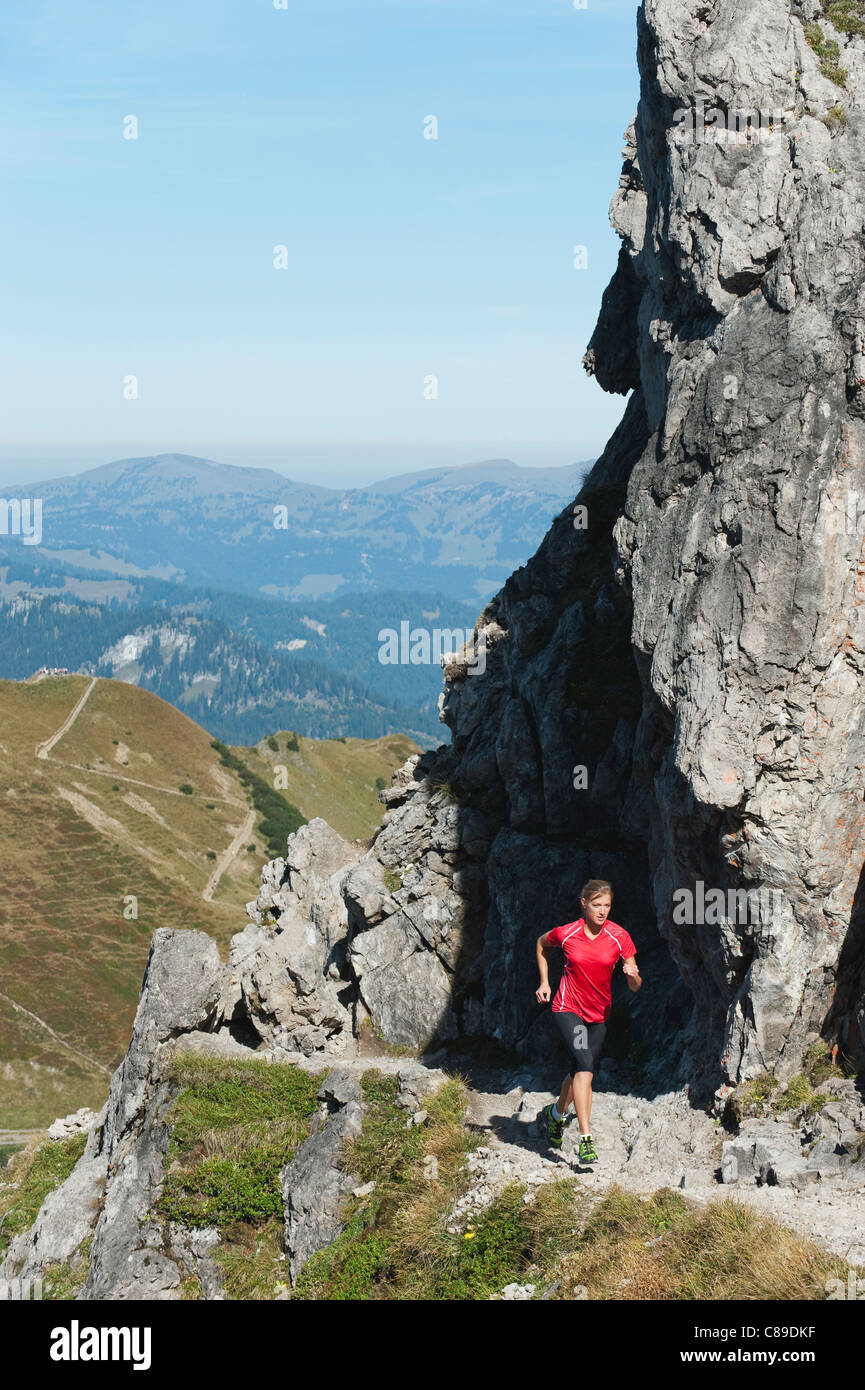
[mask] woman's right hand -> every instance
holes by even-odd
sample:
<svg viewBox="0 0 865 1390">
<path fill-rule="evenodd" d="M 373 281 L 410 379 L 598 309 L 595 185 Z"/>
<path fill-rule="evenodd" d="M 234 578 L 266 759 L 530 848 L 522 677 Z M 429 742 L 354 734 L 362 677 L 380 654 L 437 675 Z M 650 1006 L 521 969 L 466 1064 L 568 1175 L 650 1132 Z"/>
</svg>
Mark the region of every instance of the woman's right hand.
<svg viewBox="0 0 865 1390">
<path fill-rule="evenodd" d="M 549 983 L 542 983 L 536 991 L 536 998 L 539 1003 L 549 1003 L 551 996 L 551 991 Z"/>
</svg>

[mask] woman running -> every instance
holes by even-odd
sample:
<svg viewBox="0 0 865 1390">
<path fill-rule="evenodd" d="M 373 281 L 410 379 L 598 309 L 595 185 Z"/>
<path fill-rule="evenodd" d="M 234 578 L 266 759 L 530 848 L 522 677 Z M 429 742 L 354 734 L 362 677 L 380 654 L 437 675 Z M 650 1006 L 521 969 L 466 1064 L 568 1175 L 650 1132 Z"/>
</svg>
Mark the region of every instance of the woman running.
<svg viewBox="0 0 865 1390">
<path fill-rule="evenodd" d="M 608 919 L 614 893 L 609 882 L 591 879 L 582 889 L 581 904 L 584 915 L 575 922 L 560 926 L 537 939 L 537 958 L 541 982 L 535 996 L 540 1003 L 550 1002 L 549 948 L 562 947 L 565 958 L 563 976 L 552 1007 L 555 1024 L 572 1058 L 571 1073 L 564 1079 L 558 1101 L 544 1108 L 539 1118 L 552 1148 L 562 1149 L 566 1113 L 572 1101 L 582 1130 L 578 1154 L 580 1165 L 599 1162 L 591 1134 L 592 1077 L 597 1065 L 611 1006 L 611 982 L 617 962 L 621 957 L 629 988 L 635 992 L 643 985 L 636 963 L 634 942 L 625 930 Z"/>
</svg>

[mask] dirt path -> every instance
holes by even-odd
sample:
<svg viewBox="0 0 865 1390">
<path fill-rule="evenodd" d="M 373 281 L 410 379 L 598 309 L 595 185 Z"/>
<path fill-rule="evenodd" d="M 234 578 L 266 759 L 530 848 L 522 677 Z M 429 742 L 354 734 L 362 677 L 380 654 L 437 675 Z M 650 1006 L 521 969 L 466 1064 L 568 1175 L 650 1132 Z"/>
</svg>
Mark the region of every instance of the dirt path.
<svg viewBox="0 0 865 1390">
<path fill-rule="evenodd" d="M 44 1020 L 34 1013 L 20 1004 L 4 993 L 0 992 L 0 998 L 9 1004 L 14 1010 L 27 1016 L 43 1029 L 59 1044 L 84 1060 L 89 1064 L 108 1075 L 112 1074 L 111 1069 L 66 1041 Z"/>
<path fill-rule="evenodd" d="M 853 1264 L 865 1264 L 865 1184 L 828 1179 L 807 1190 L 742 1183 L 727 1185 L 717 1181 L 720 1144 L 728 1135 L 704 1112 L 691 1109 L 681 1092 L 648 1099 L 601 1089 L 593 1094 L 592 1128 L 601 1162 L 595 1169 L 580 1167 L 577 1157 L 579 1129 L 575 1119 L 568 1121 L 562 1153 L 553 1155 L 538 1132 L 537 1115 L 555 1096 L 555 1090 L 541 1091 L 537 1074 L 512 1075 L 489 1090 L 472 1090 L 467 1123 L 486 1132 L 468 1201 L 459 1213 L 463 1220 L 485 1204 L 487 1197 L 515 1179 L 534 1187 L 556 1178 L 574 1176 L 598 1198 L 614 1184 L 645 1195 L 664 1187 L 681 1188 L 687 1198 L 701 1205 L 731 1199 L 752 1206 Z M 510 1083 L 512 1089 L 503 1094 L 499 1087 Z M 483 1088 L 490 1082 L 477 1078 Z"/>
<path fill-rule="evenodd" d="M 83 765 L 67 762 L 57 758 L 49 759 L 65 769 L 75 769 L 90 776 L 97 775 L 110 778 L 115 782 L 124 782 L 168 795 L 180 797 L 187 795 L 178 789 L 162 786 L 121 774 L 113 768 L 101 769 L 92 767 L 88 768 Z M 212 802 L 218 802 L 239 808 L 245 805 L 244 801 L 215 794 L 201 793 L 197 799 Z"/>
<path fill-rule="evenodd" d="M 574 1117 L 567 1124 L 562 1151 L 554 1153 L 540 1134 L 537 1119 L 541 1109 L 556 1097 L 561 1076 L 541 1070 L 512 1070 L 467 1066 L 451 1061 L 441 1064 L 467 1075 L 470 1086 L 466 1125 L 483 1135 L 483 1144 L 469 1160 L 471 1181 L 466 1195 L 458 1200 L 449 1220 L 449 1230 L 462 1231 L 509 1183 L 524 1183 L 528 1194 L 557 1179 L 574 1178 L 597 1201 L 615 1184 L 642 1195 L 666 1187 L 681 1189 L 685 1198 L 698 1204 L 730 1200 L 745 1203 L 855 1265 L 865 1265 L 865 1183 L 826 1178 L 808 1189 L 740 1183 L 726 1186 L 717 1179 L 721 1142 L 729 1136 L 711 1116 L 692 1108 L 681 1091 L 650 1098 L 604 1089 L 594 1091 L 592 1125 L 600 1163 L 592 1169 L 578 1164 L 579 1131 Z M 359 1075 L 368 1067 L 398 1072 L 401 1062 L 389 1056 L 340 1054 L 326 1059 Z M 296 1056 L 299 1067 L 320 1072 L 325 1054 L 316 1053 L 310 1058 Z"/>
<path fill-rule="evenodd" d="M 202 895 L 203 900 L 207 902 L 212 901 L 214 893 L 223 874 L 242 847 L 248 840 L 255 824 L 255 809 L 248 812 L 243 824 L 227 849 L 220 857 L 213 875 Z"/>
<path fill-rule="evenodd" d="M 47 740 L 37 746 L 35 752 L 36 757 L 40 759 L 46 759 L 59 740 L 70 730 L 85 704 L 97 682 L 98 678 L 93 676 L 88 687 L 80 698 L 67 718 L 57 731 Z"/>
<path fill-rule="evenodd" d="M 45 1135 L 45 1129 L 18 1129 L 14 1130 L 0 1130 L 0 1147 L 18 1145 L 26 1145 L 35 1137 Z"/>
</svg>

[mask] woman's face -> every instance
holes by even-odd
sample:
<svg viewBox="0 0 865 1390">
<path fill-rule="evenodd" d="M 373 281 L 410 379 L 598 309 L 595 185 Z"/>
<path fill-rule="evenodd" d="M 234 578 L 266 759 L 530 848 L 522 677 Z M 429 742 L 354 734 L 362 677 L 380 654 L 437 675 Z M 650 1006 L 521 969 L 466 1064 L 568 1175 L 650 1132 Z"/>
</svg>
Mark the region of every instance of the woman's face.
<svg viewBox="0 0 865 1390">
<path fill-rule="evenodd" d="M 609 892 L 595 896 L 592 900 L 581 899 L 584 917 L 591 929 L 595 931 L 602 927 L 609 915 L 612 900 Z"/>
</svg>

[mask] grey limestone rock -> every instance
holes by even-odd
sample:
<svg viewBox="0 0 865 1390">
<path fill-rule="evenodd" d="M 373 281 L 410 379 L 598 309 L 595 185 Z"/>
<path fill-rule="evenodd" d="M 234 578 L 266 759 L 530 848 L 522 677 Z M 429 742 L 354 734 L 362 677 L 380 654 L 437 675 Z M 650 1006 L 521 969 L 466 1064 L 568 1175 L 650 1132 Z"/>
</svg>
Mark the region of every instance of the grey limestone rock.
<svg viewBox="0 0 865 1390">
<path fill-rule="evenodd" d="M 292 1160 L 283 1170 L 281 1176 L 285 1209 L 285 1246 L 293 1284 L 310 1256 L 336 1239 L 342 1228 L 342 1210 L 346 1200 L 359 1183 L 359 1179 L 341 1166 L 343 1146 L 346 1140 L 358 1136 L 362 1128 L 363 1108 L 357 1100 L 351 1099 L 327 1117 L 322 1127 L 303 1142 Z"/>
<path fill-rule="evenodd" d="M 233 938 L 230 961 L 232 976 L 242 997 L 241 1011 L 265 1045 L 310 1053 L 351 1033 L 352 1015 L 340 999 L 348 934 L 348 912 L 339 886 L 362 851 L 332 830 L 322 819 L 315 818 L 289 838 L 285 859 L 275 861 L 262 872 L 262 888 L 254 909 L 255 921 Z"/>
<path fill-rule="evenodd" d="M 164 1299 L 173 1297 L 184 1275 L 170 1251 L 164 1226 L 151 1214 L 162 1190 L 165 1157 L 170 1136 L 167 1112 L 174 1095 L 169 1073 L 174 1041 L 186 1032 L 205 1029 L 213 1022 L 227 971 L 220 958 L 214 941 L 202 933 L 160 929 L 154 935 L 129 1049 L 112 1081 L 100 1149 L 107 1163 L 107 1183 L 91 1249 L 89 1269 L 83 1296 L 88 1299 Z"/>
<path fill-rule="evenodd" d="M 201 932 L 160 929 L 153 936 L 131 1040 L 124 1060 L 113 1075 L 107 1105 L 90 1126 L 85 1151 L 68 1179 L 47 1197 L 32 1228 L 10 1245 L 3 1268 L 11 1274 L 40 1275 L 49 1265 L 70 1263 L 90 1233 L 93 1237 L 83 1295 L 84 1299 L 164 1299 L 174 1297 L 184 1273 L 172 1255 L 166 1228 L 151 1215 L 162 1189 L 165 1157 L 170 1133 L 166 1115 L 174 1093 L 169 1074 L 174 1042 L 184 1034 L 213 1027 L 227 974 L 214 941 Z"/>
<path fill-rule="evenodd" d="M 51 1265 L 62 1265 L 71 1262 L 94 1227 L 107 1175 L 107 1159 L 102 1144 L 102 1130 L 105 1114 L 103 1110 L 90 1128 L 84 1152 L 68 1179 L 46 1197 L 32 1227 L 12 1240 L 0 1265 L 0 1278 L 22 1277 L 27 1278 L 40 1277 Z"/>
<path fill-rule="evenodd" d="M 54 1140 L 62 1140 L 74 1135 L 90 1131 L 94 1125 L 100 1122 L 102 1117 L 86 1107 L 81 1107 L 79 1110 L 63 1118 L 59 1118 L 50 1125 L 47 1131 L 47 1138 Z"/>
</svg>

